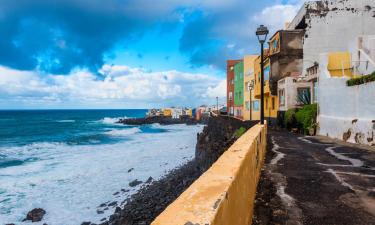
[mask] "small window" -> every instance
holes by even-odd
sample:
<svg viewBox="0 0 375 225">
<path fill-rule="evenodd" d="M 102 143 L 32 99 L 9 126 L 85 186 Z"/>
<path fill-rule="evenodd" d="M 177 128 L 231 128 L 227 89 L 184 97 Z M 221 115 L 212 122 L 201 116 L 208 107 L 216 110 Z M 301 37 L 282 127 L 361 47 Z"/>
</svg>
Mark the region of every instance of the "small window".
<svg viewBox="0 0 375 225">
<path fill-rule="evenodd" d="M 272 110 L 275 110 L 275 99 L 276 98 L 272 97 Z"/>
<path fill-rule="evenodd" d="M 265 108 L 268 109 L 268 97 L 266 100 Z"/>
<path fill-rule="evenodd" d="M 254 102 L 253 100 L 253 110 L 255 111 L 259 111 L 259 100 L 255 100 Z"/>
<path fill-rule="evenodd" d="M 285 90 L 284 89 L 280 89 L 279 92 L 279 104 L 280 106 L 284 106 L 285 104 Z"/>
</svg>

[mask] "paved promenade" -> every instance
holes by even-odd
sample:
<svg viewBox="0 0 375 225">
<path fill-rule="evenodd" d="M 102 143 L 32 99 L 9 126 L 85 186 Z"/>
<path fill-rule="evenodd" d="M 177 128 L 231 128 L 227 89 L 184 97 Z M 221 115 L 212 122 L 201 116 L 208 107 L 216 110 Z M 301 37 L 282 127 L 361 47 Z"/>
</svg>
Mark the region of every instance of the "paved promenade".
<svg viewBox="0 0 375 225">
<path fill-rule="evenodd" d="M 366 225 L 375 224 L 375 147 L 359 148 L 358 146 L 335 142 L 327 138 L 298 136 L 287 132 L 270 131 L 268 150 L 266 161 L 257 193 L 253 224 L 312 224 L 316 225 L 341 224 Z"/>
</svg>

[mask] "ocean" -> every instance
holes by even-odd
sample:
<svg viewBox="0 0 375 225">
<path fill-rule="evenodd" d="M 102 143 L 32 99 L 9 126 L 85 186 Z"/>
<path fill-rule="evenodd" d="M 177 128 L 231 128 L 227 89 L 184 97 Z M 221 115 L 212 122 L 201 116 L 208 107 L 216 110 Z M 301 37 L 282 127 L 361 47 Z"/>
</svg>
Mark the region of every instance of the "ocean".
<svg viewBox="0 0 375 225">
<path fill-rule="evenodd" d="M 42 221 L 34 224 L 39 225 L 46 223 L 50 225 L 75 225 L 87 221 L 98 223 L 102 219 L 107 218 L 115 211 L 115 206 L 110 207 L 102 213 L 98 214 L 99 205 L 116 201 L 119 204 L 139 189 L 141 185 L 131 188 L 128 183 L 136 179 L 144 182 L 150 177 L 158 179 L 172 169 L 190 160 L 194 157 L 197 133 L 202 131 L 203 125 L 174 125 L 162 126 L 157 124 L 138 126 L 128 126 L 114 123 L 121 118 L 131 118 L 144 117 L 147 110 L 31 110 L 15 111 L 0 111 L 0 224 L 12 223 L 19 224 L 30 224 L 30 222 L 22 222 L 28 211 L 34 208 L 43 208 L 47 212 Z"/>
</svg>

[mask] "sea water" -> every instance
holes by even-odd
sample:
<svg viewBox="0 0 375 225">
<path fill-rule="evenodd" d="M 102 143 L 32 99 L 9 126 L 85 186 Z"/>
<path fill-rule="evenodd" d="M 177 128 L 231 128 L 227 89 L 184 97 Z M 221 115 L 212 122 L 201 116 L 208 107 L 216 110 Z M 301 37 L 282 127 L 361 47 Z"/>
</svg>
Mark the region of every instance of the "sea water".
<svg viewBox="0 0 375 225">
<path fill-rule="evenodd" d="M 157 180 L 168 171 L 193 158 L 196 144 L 196 133 L 202 130 L 202 126 L 173 125 L 163 126 L 157 124 L 138 126 L 128 126 L 115 123 L 119 118 L 133 118 L 145 116 L 146 110 L 28 110 L 26 111 L 0 111 L 0 224 L 12 223 L 19 224 L 30 224 L 30 222 L 22 222 L 28 211 L 34 208 L 43 208 L 47 212 L 42 221 L 34 224 L 65 225 L 73 225 L 88 221 L 98 223 L 101 219 L 109 217 L 115 211 L 115 206 L 111 207 L 102 214 L 96 213 L 100 204 L 116 201 L 119 205 L 130 195 L 136 192 L 140 186 L 132 188 L 128 184 L 135 179 L 146 181 L 150 176 Z M 121 189 L 131 190 L 123 193 Z M 127 171 L 133 168 L 131 172 Z"/>
</svg>

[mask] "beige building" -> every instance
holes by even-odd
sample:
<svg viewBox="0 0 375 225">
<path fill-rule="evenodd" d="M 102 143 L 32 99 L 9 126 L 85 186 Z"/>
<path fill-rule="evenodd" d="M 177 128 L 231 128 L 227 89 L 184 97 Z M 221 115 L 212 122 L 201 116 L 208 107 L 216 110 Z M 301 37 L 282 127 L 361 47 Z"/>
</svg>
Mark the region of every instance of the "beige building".
<svg viewBox="0 0 375 225">
<path fill-rule="evenodd" d="M 255 55 L 246 55 L 243 60 L 244 64 L 244 89 L 243 93 L 244 93 L 243 115 L 243 120 L 259 120 L 260 118 L 260 111 L 258 106 L 258 108 L 254 108 L 253 103 L 255 101 L 260 101 L 257 99 L 255 99 L 254 94 L 254 67 L 255 59 L 259 56 Z"/>
</svg>

